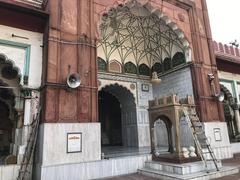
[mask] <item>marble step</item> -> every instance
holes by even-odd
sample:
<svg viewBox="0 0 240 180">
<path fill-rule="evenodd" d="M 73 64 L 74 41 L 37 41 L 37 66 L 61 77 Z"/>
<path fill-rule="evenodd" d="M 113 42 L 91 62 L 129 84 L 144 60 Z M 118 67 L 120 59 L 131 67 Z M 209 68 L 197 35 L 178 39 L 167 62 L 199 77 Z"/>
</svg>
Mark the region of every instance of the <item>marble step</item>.
<svg viewBox="0 0 240 180">
<path fill-rule="evenodd" d="M 151 177 L 157 178 L 163 180 L 206 180 L 218 178 L 226 176 L 233 174 L 235 174 L 239 172 L 239 169 L 236 167 L 224 167 L 219 170 L 221 171 L 213 171 L 213 170 L 208 172 L 204 171 L 199 172 L 190 174 L 182 175 L 170 173 L 162 171 L 154 170 L 146 168 L 139 169 L 138 172 L 140 174 Z"/>
<path fill-rule="evenodd" d="M 206 169 L 202 161 L 193 162 L 189 163 L 179 164 L 163 162 L 152 161 L 148 161 L 146 162 L 145 163 L 145 168 L 154 170 L 159 171 L 163 171 L 168 173 L 172 173 L 181 175 L 190 174 L 203 171 L 206 171 Z M 207 164 L 207 169 L 208 171 L 213 170 L 217 170 L 213 161 L 208 161 Z M 222 166 L 221 161 L 218 162 L 218 167 L 221 168 Z"/>
</svg>

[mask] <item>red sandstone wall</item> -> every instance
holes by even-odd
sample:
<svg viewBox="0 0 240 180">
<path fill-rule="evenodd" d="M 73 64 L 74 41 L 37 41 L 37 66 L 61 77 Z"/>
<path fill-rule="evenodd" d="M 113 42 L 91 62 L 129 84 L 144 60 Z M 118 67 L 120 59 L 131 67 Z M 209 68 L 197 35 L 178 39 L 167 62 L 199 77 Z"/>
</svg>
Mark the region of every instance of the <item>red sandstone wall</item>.
<svg viewBox="0 0 240 180">
<path fill-rule="evenodd" d="M 49 28 L 49 39 L 48 58 L 46 80 L 47 85 L 45 90 L 46 94 L 45 122 L 93 122 L 97 120 L 97 87 L 96 56 L 95 39 L 99 38 L 98 35 L 98 27 L 101 22 L 101 18 L 102 14 L 107 12 L 110 8 L 127 1 L 121 0 L 49 0 L 47 7 L 50 13 Z M 216 63 L 212 46 L 211 37 L 211 33 L 205 0 L 197 0 L 193 1 L 187 0 L 163 0 L 163 7 L 161 7 L 162 0 L 138 0 L 141 4 L 149 3 L 153 8 L 162 9 L 164 13 L 168 15 L 170 19 L 178 25 L 184 33 L 192 48 L 193 56 L 192 72 L 196 101 L 200 111 L 202 121 L 216 121 L 223 120 L 222 106 L 213 99 L 207 77 L 207 73 L 214 73 L 216 78 L 215 86 L 218 86 L 218 81 Z M 82 78 L 82 87 L 72 92 L 66 92 L 63 88 L 50 86 L 49 82 L 60 84 L 64 84 L 68 71 L 68 64 L 72 67 L 71 72 L 79 72 Z M 76 44 L 62 43 L 57 41 L 81 42 L 85 45 Z"/>
<path fill-rule="evenodd" d="M 236 56 L 234 57 L 239 58 L 240 56 L 240 49 L 239 49 L 235 47 L 226 45 L 227 44 L 218 43 L 215 41 L 213 41 L 213 45 L 214 47 L 215 53 L 220 53 L 227 56 Z"/>
<path fill-rule="evenodd" d="M 47 8 L 50 13 L 49 25 L 48 50 L 48 60 L 47 67 L 45 96 L 46 101 L 45 108 L 45 116 L 44 118 L 45 122 L 95 122 L 97 119 L 97 89 L 96 58 L 95 37 L 93 29 L 93 9 L 93 5 L 92 1 L 80 0 L 48 0 Z M 71 65 L 70 73 L 79 73 L 81 77 L 81 87 L 75 90 L 67 91 L 60 85 L 66 85 L 66 78 L 69 72 L 68 66 Z"/>
</svg>

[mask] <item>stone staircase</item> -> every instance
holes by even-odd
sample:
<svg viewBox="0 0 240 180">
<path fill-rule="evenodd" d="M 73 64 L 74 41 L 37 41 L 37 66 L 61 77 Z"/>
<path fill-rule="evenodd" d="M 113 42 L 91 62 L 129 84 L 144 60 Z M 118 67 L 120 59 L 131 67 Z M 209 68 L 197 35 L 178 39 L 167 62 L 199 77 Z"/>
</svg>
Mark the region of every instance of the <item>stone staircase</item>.
<svg viewBox="0 0 240 180">
<path fill-rule="evenodd" d="M 220 161 L 218 163 L 220 170 L 216 172 L 215 164 L 211 161 L 207 162 L 208 164 L 208 172 L 206 172 L 206 170 L 205 166 L 201 161 L 189 163 L 179 164 L 170 163 L 162 162 L 147 161 L 145 164 L 144 168 L 138 170 L 138 173 L 148 176 L 161 179 L 164 180 L 177 180 L 175 179 L 184 180 L 190 179 L 199 180 L 204 180 L 217 178 L 232 174 L 238 173 L 239 169 L 236 167 L 223 167 Z"/>
</svg>

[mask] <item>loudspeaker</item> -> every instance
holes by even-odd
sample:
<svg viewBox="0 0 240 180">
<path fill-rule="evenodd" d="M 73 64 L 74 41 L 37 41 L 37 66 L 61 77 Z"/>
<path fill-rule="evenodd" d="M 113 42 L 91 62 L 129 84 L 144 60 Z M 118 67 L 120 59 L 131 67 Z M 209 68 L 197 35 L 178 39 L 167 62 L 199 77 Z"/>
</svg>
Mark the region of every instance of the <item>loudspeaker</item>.
<svg viewBox="0 0 240 180">
<path fill-rule="evenodd" d="M 219 102 L 223 102 L 225 97 L 223 92 L 221 90 L 220 93 L 216 94 L 215 95 L 215 96 L 218 100 Z"/>
<path fill-rule="evenodd" d="M 80 86 L 81 82 L 80 75 L 77 73 L 72 73 L 74 74 L 69 74 L 67 77 L 67 83 L 68 87 L 72 88 L 76 88 Z"/>
</svg>

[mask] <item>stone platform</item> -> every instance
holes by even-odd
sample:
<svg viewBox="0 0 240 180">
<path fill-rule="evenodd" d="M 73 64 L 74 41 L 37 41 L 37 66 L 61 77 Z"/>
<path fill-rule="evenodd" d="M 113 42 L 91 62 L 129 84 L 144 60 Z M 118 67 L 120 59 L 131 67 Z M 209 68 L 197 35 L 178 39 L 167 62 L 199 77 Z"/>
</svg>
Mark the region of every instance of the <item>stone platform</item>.
<svg viewBox="0 0 240 180">
<path fill-rule="evenodd" d="M 221 170 L 217 171 L 216 170 L 214 163 L 211 161 L 208 162 L 208 167 L 207 171 L 206 169 L 201 161 L 189 163 L 180 164 L 168 163 L 164 162 L 146 161 L 145 164 L 144 168 L 138 170 L 138 173 L 152 177 L 157 178 L 164 180 L 173 180 L 177 179 L 182 180 L 190 179 L 199 180 L 203 180 L 216 178 L 232 174 L 238 173 L 239 169 L 236 167 L 223 167 L 220 161 L 219 161 L 218 165 L 220 169 Z"/>
</svg>

